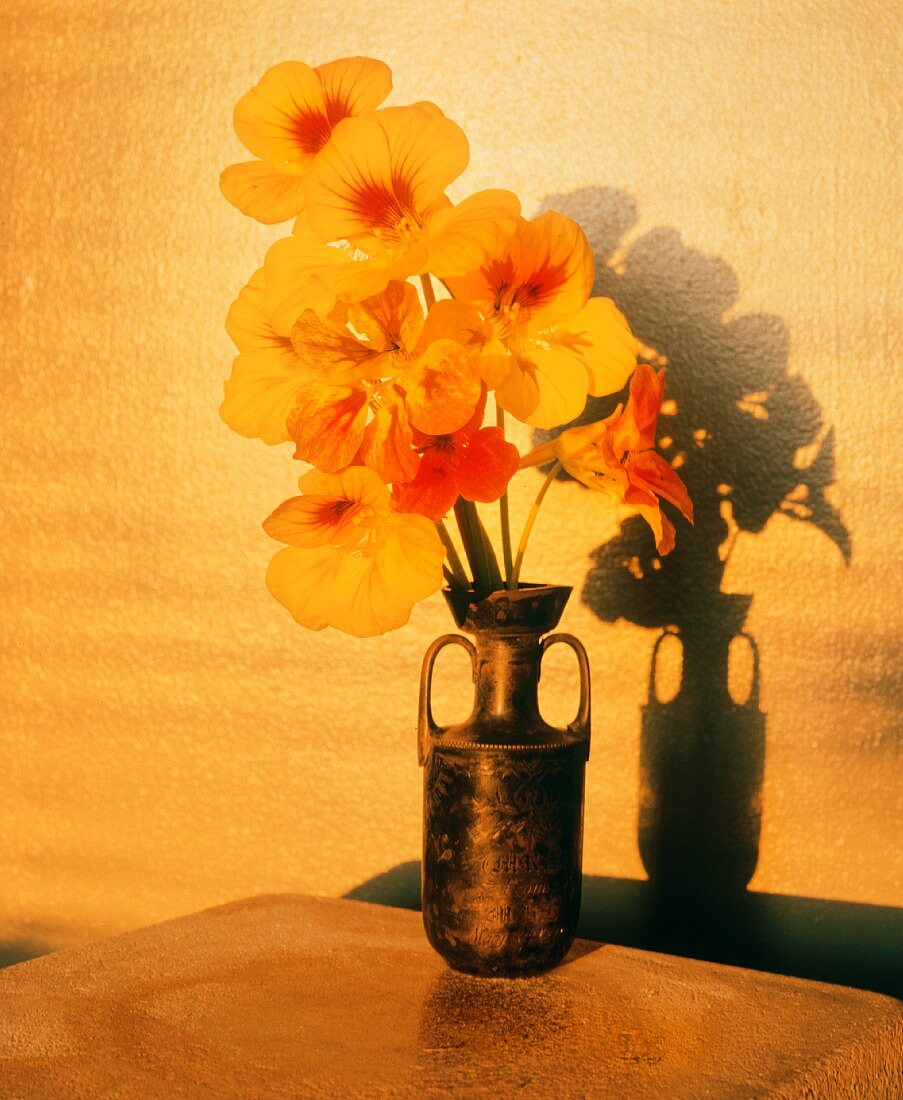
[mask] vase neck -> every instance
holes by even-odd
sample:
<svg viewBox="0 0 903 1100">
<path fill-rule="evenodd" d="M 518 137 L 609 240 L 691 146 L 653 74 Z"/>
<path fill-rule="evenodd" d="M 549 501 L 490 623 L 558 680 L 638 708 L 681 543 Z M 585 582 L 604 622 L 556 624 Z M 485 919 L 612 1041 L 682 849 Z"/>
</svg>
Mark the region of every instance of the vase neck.
<svg viewBox="0 0 903 1100">
<path fill-rule="evenodd" d="M 511 634 L 499 634 L 480 632 L 476 636 L 474 717 L 488 719 L 516 716 L 519 722 L 539 720 L 538 685 L 542 652 L 539 633 Z"/>
<path fill-rule="evenodd" d="M 734 637 L 742 631 L 742 620 L 735 622 L 724 619 L 714 618 L 699 625 L 693 624 L 680 628 L 679 635 L 683 649 L 682 691 L 695 698 L 706 699 L 713 703 L 730 703 L 729 680 L 730 645 Z"/>
</svg>

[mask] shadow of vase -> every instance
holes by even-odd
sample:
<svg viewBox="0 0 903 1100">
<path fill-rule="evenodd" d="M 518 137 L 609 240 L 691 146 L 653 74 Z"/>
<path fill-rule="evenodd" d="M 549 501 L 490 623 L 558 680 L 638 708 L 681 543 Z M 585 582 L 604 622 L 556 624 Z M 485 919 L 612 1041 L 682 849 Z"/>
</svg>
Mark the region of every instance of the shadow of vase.
<svg viewBox="0 0 903 1100">
<path fill-rule="evenodd" d="M 651 883 L 675 899 L 743 891 L 753 877 L 758 860 L 762 813 L 761 797 L 765 757 L 765 717 L 759 707 L 759 664 L 756 643 L 743 628 L 752 597 L 746 595 L 714 593 L 708 613 L 677 628 L 666 628 L 655 643 L 650 668 L 648 701 L 642 709 L 638 842 L 641 858 Z M 657 685 L 657 668 L 661 646 L 670 638 L 678 639 L 681 649 L 681 678 L 678 692 L 672 699 L 660 700 Z M 752 671 L 748 695 L 742 703 L 732 697 L 729 685 L 729 662 L 734 639 L 743 639 L 751 649 Z"/>
</svg>

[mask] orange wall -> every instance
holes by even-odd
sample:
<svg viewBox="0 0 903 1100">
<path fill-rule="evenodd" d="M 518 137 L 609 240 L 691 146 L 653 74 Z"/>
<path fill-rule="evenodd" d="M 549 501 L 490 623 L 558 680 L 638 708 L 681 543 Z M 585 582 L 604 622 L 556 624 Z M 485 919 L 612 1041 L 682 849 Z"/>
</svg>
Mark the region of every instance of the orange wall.
<svg viewBox="0 0 903 1100">
<path fill-rule="evenodd" d="M 725 589 L 755 596 L 748 624 L 761 648 L 767 743 L 757 890 L 901 906 L 899 706 L 900 375 L 891 356 L 899 331 L 899 128 L 892 124 L 898 72 L 894 5 L 858 0 L 604 2 L 586 7 L 555 0 L 515 5 L 496 24 L 493 5 L 396 3 L 90 3 L 10 2 L 0 17 L 5 135 L 2 276 L 2 671 L 0 675 L 0 938 L 56 946 L 261 891 L 341 892 L 419 853 L 419 792 L 414 733 L 418 665 L 427 641 L 450 626 L 439 598 L 417 608 L 406 630 L 370 641 L 300 631 L 262 585 L 271 546 L 259 523 L 296 485 L 290 453 L 231 435 L 216 412 L 233 351 L 222 327 L 227 305 L 278 234 L 243 218 L 218 195 L 217 172 L 240 155 L 230 124 L 232 104 L 270 64 L 291 56 L 318 62 L 359 52 L 387 59 L 395 72 L 397 102 L 434 98 L 470 135 L 473 161 L 459 192 L 498 185 L 518 191 L 528 213 L 555 204 L 580 219 L 599 251 L 602 283 L 670 356 L 676 382 L 720 414 L 713 428 L 736 436 L 748 497 L 762 505 L 776 452 L 789 457 L 814 422 L 836 431 L 836 483 L 826 494 L 853 536 L 850 566 L 819 526 L 773 514 L 760 533 L 740 535 L 725 572 Z M 532 553 L 531 576 L 576 585 L 563 627 L 583 637 L 594 665 L 596 726 L 587 783 L 586 871 L 636 879 L 640 713 L 655 630 L 601 619 L 578 598 L 594 549 L 613 533 L 610 516 L 571 484 L 551 493 Z M 745 435 L 728 416 L 749 372 L 749 390 L 772 388 L 770 430 Z M 575 702 L 572 673 L 563 656 L 544 685 L 549 714 L 566 719 Z M 439 716 L 465 711 L 466 678 L 452 658 L 437 684 Z M 530 470 L 519 477 L 514 525 L 539 481 Z"/>
</svg>

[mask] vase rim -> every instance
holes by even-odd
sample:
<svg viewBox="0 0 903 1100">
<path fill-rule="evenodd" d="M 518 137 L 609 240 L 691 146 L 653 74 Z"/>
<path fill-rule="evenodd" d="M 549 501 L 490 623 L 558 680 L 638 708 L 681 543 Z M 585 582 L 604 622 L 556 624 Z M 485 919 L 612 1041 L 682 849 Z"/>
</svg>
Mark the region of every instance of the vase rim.
<svg viewBox="0 0 903 1100">
<path fill-rule="evenodd" d="M 543 634 L 556 627 L 573 588 L 569 586 L 522 582 L 516 591 L 499 590 L 478 601 L 470 599 L 471 594 L 444 587 L 443 593 L 458 627 L 470 633 L 518 634 L 529 633 Z"/>
</svg>

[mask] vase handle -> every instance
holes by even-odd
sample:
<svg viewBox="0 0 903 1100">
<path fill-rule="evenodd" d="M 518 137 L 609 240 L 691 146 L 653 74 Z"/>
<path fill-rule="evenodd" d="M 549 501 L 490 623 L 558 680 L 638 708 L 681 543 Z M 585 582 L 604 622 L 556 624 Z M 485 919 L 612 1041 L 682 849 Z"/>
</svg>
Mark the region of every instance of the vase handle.
<svg viewBox="0 0 903 1100">
<path fill-rule="evenodd" d="M 576 653 L 580 675 L 580 697 L 577 714 L 574 720 L 568 725 L 568 729 L 585 742 L 585 759 L 589 759 L 591 731 L 591 692 L 589 660 L 584 647 L 577 637 L 566 633 L 558 633 L 545 637 L 541 644 L 543 656 L 549 647 L 557 643 L 567 644 Z"/>
<path fill-rule="evenodd" d="M 425 653 L 421 670 L 418 731 L 418 761 L 421 766 L 425 763 L 429 749 L 429 740 L 442 731 L 434 720 L 431 709 L 431 687 L 434 662 L 440 651 L 448 645 L 456 644 L 462 646 L 470 656 L 473 676 L 475 676 L 475 647 L 469 639 L 459 634 L 448 634 L 435 639 Z"/>
<path fill-rule="evenodd" d="M 750 647 L 753 658 L 753 672 L 748 699 L 743 705 L 758 710 L 760 697 L 760 658 L 758 646 L 752 635 L 745 631 L 740 631 L 737 636 L 743 638 Z"/>
<path fill-rule="evenodd" d="M 666 627 L 655 641 L 653 648 L 650 665 L 648 691 L 648 706 L 660 702 L 657 693 L 657 665 L 660 649 L 666 638 L 671 637 L 677 638 L 681 646 L 681 650 L 683 654 L 683 641 L 678 631 L 671 627 Z"/>
</svg>

